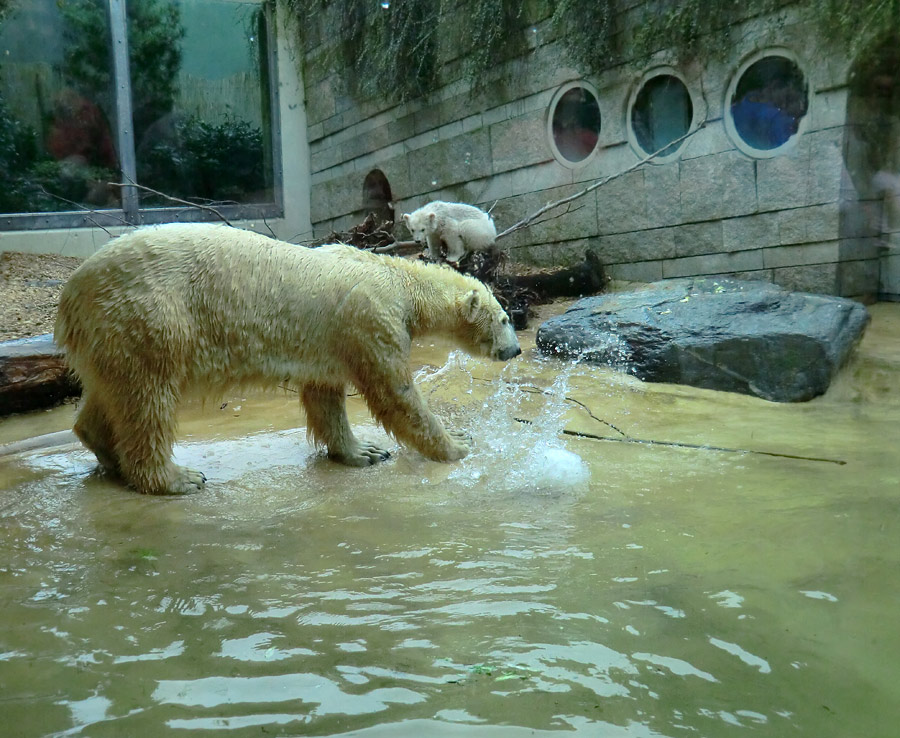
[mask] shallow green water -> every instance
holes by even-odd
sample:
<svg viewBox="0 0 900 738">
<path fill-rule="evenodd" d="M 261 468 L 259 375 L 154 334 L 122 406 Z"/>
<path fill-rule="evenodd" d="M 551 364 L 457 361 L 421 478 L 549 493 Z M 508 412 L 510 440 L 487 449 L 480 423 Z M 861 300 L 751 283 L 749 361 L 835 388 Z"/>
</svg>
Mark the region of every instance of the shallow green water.
<svg viewBox="0 0 900 738">
<path fill-rule="evenodd" d="M 177 457 L 210 477 L 207 492 L 179 501 L 138 496 L 93 473 L 92 456 L 71 444 L 0 457 L 0 703 L 5 735 L 157 736 L 164 735 L 542 736 L 552 733 L 598 736 L 890 736 L 900 718 L 900 454 L 900 309 L 880 304 L 859 354 L 825 397 L 800 405 L 778 405 L 740 396 L 638 382 L 610 372 L 577 367 L 554 386 L 561 364 L 535 360 L 530 350 L 505 367 L 461 359 L 420 380 L 434 407 L 474 434 L 479 450 L 460 464 L 440 466 L 399 447 L 390 462 L 367 470 L 344 469 L 325 461 L 307 445 L 295 399 L 281 395 L 229 397 L 227 406 L 187 407 Z M 0 421 L 0 444 L 69 427 L 72 407 Z M 384 439 L 354 399 L 352 419 L 362 437 Z M 442 366 L 447 349 L 426 344 L 414 356 L 419 363 Z M 624 435 L 672 444 L 708 445 L 735 451 L 621 442 Z M 603 441 L 556 434 L 561 428 L 620 440 Z"/>
</svg>

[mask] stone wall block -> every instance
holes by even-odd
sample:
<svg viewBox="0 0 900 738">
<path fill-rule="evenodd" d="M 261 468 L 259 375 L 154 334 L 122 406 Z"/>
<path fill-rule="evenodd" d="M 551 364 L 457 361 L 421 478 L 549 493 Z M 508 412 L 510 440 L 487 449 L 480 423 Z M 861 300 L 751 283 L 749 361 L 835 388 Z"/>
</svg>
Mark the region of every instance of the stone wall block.
<svg viewBox="0 0 900 738">
<path fill-rule="evenodd" d="M 664 165 L 643 167 L 644 179 L 644 188 L 648 228 L 652 228 L 682 223 L 681 194 L 681 171 L 678 163 Z"/>
<path fill-rule="evenodd" d="M 632 282 L 643 282 L 647 283 L 657 281 L 663 278 L 662 261 L 644 261 L 640 262 L 605 265 L 607 274 L 611 279 Z"/>
<path fill-rule="evenodd" d="M 783 210 L 773 214 L 777 221 L 778 233 L 777 243 L 783 245 L 832 240 L 838 238 L 841 227 L 841 209 L 838 202 L 823 205 Z"/>
<path fill-rule="evenodd" d="M 838 294 L 839 288 L 839 283 L 836 264 L 817 264 L 815 265 L 797 266 L 774 269 L 773 274 L 773 281 L 786 289 L 817 294 Z"/>
<path fill-rule="evenodd" d="M 842 145 L 843 131 L 839 128 L 817 132 L 809 135 L 810 141 L 809 176 L 807 190 L 808 200 L 806 204 L 812 205 L 833 202 L 841 199 L 842 175 L 844 168 Z"/>
<path fill-rule="evenodd" d="M 764 269 L 762 249 L 760 250 L 713 254 L 673 259 L 665 262 L 663 266 L 663 278 L 671 278 L 687 276 L 711 274 L 723 274 Z"/>
<path fill-rule="evenodd" d="M 411 193 L 427 193 L 439 188 L 482 177 L 491 174 L 491 155 L 489 133 L 485 128 L 468 134 L 464 134 L 410 151 L 408 156 L 409 164 Z"/>
<path fill-rule="evenodd" d="M 682 183 L 689 183 L 681 191 L 681 210 L 683 221 L 699 221 L 738 216 L 752 213 L 757 211 L 756 174 L 754 162 L 736 152 L 726 152 L 719 154 L 680 162 L 680 175 Z"/>
<path fill-rule="evenodd" d="M 675 228 L 663 228 L 651 230 L 600 236 L 594 241 L 597 245 L 596 249 L 603 263 L 608 264 L 634 262 L 672 258 L 676 254 L 675 235 Z"/>
<path fill-rule="evenodd" d="M 840 240 L 839 257 L 840 261 L 851 261 L 876 259 L 880 258 L 884 245 L 883 240 L 879 237 L 860 237 L 858 238 L 845 238 Z"/>
<path fill-rule="evenodd" d="M 306 107 L 307 120 L 309 124 L 321 123 L 335 115 L 337 111 L 335 93 L 337 85 L 333 76 L 329 76 L 313 85 L 307 86 L 305 103 Z"/>
<path fill-rule="evenodd" d="M 356 174 L 352 172 L 327 181 L 314 184 L 311 190 L 311 220 L 315 223 L 340 216 L 360 208 L 362 204 L 362 179 Z"/>
<path fill-rule="evenodd" d="M 672 229 L 674 238 L 674 255 L 678 257 L 720 253 L 723 249 L 723 221 L 710 221 L 702 223 L 695 223 L 678 226 Z"/>
<path fill-rule="evenodd" d="M 723 250 L 730 252 L 757 249 L 780 244 L 779 221 L 776 213 L 763 213 L 722 220 L 723 238 Z"/>
<path fill-rule="evenodd" d="M 838 294 L 847 297 L 854 297 L 866 300 L 875 300 L 877 295 L 879 276 L 879 260 L 873 259 L 871 260 L 849 261 L 843 262 L 837 265 L 839 288 Z"/>
<path fill-rule="evenodd" d="M 334 146 L 311 153 L 310 158 L 310 167 L 312 173 L 317 173 L 339 165 L 345 160 L 341 146 Z"/>
<path fill-rule="evenodd" d="M 824 263 L 837 261 L 839 251 L 839 242 L 833 241 L 831 242 L 774 247 L 763 250 L 763 262 L 765 267 L 775 269 L 790 266 Z"/>
<path fill-rule="evenodd" d="M 504 238 L 500 243 L 503 248 L 508 248 L 511 259 L 515 261 L 521 260 L 538 266 L 555 267 L 564 267 L 576 265 L 582 262 L 590 243 L 589 239 L 577 239 L 566 241 L 547 243 L 542 243 L 512 249 L 506 242 Z"/>
<path fill-rule="evenodd" d="M 644 170 L 638 169 L 599 187 L 596 192 L 599 234 L 605 234 L 629 231 L 643 230 L 649 227 L 648 211 L 644 177 Z"/>
<path fill-rule="evenodd" d="M 809 137 L 804 135 L 792 151 L 767 159 L 756 160 L 759 197 L 759 211 L 769 211 L 803 207 L 811 202 L 808 194 L 810 165 Z"/>
<path fill-rule="evenodd" d="M 546 139 L 545 117 L 543 111 L 534 111 L 529 113 L 494 124 L 490 128 L 490 143 L 493 160 L 493 173 L 497 173 L 520 168 L 546 161 L 549 155 Z"/>
</svg>

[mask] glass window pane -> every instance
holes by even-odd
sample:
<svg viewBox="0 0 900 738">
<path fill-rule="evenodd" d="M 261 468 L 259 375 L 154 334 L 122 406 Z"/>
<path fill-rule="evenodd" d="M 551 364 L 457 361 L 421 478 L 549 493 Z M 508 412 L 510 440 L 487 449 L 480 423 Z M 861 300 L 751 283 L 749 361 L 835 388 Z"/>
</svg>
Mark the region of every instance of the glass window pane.
<svg viewBox="0 0 900 738">
<path fill-rule="evenodd" d="M 636 98 L 632 111 L 632 125 L 636 140 L 643 151 L 649 155 L 665 148 L 667 144 L 680 138 L 688 132 L 693 114 L 693 110 L 690 95 L 684 83 L 673 75 L 661 74 L 650 79 L 641 89 Z M 671 155 L 676 147 L 667 147 L 662 156 Z"/>
<path fill-rule="evenodd" d="M 130 0 L 128 7 L 130 57 L 138 183 L 171 196 L 204 203 L 260 203 L 273 201 L 268 54 L 264 8 L 262 1 L 215 0 Z M 167 199 L 142 191 L 142 207 L 171 206 Z"/>
<path fill-rule="evenodd" d="M 576 163 L 584 160 L 595 150 L 598 141 L 601 124 L 599 104 L 595 96 L 585 87 L 576 86 L 564 93 L 557 103 L 552 115 L 552 130 L 554 142 L 561 156 L 569 162 Z"/>
<path fill-rule="evenodd" d="M 5 14 L 0 25 L 0 176 L 5 184 L 0 190 L 0 213 L 68 211 L 119 207 L 120 192 L 107 183 L 120 181 L 115 129 L 108 11 L 103 0 L 34 0 L 15 4 Z"/>
<path fill-rule="evenodd" d="M 798 130 L 800 122 L 806 114 L 808 106 L 808 87 L 802 72 L 794 62 L 782 56 L 767 56 L 749 66 L 740 78 L 732 98 L 730 110 L 735 130 L 744 142 L 751 147 L 762 151 L 774 149 L 786 143 Z"/>
</svg>

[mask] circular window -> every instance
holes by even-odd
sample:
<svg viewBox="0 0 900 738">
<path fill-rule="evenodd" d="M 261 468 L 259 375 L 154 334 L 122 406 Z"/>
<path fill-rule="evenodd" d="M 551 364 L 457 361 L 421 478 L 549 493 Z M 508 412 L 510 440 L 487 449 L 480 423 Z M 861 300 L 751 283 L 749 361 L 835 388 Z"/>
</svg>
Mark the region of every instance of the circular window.
<svg viewBox="0 0 900 738">
<path fill-rule="evenodd" d="M 672 143 L 687 134 L 693 120 L 694 108 L 688 88 L 682 79 L 670 71 L 658 72 L 649 74 L 637 89 L 630 106 L 630 126 L 629 133 L 633 144 L 643 156 L 662 152 L 656 157 L 656 161 L 664 161 L 675 157 L 681 145 Z"/>
<path fill-rule="evenodd" d="M 597 94 L 590 85 L 584 82 L 572 82 L 559 89 L 551 102 L 549 119 L 551 144 L 555 157 L 563 164 L 570 167 L 583 165 L 597 148 L 601 126 L 601 118 Z"/>
<path fill-rule="evenodd" d="M 798 62 L 786 52 L 766 52 L 747 61 L 731 83 L 726 100 L 727 104 L 726 128 L 738 147 L 754 156 L 774 156 L 799 133 L 808 110 L 808 85 Z"/>
</svg>

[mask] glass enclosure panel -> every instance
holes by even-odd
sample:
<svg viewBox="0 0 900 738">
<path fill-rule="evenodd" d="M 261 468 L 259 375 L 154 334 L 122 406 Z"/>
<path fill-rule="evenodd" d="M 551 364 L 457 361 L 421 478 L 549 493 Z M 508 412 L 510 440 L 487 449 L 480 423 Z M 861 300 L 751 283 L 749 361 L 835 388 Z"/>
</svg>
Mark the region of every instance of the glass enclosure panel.
<svg viewBox="0 0 900 738">
<path fill-rule="evenodd" d="M 120 207 L 120 191 L 108 183 L 120 181 L 113 92 L 108 9 L 104 0 L 23 0 L 10 3 L 0 19 L 0 178 L 0 212 L 11 213 L 108 209 Z"/>
<path fill-rule="evenodd" d="M 262 1 L 216 0 L 130 0 L 128 7 L 130 60 L 138 183 L 163 195 L 141 190 L 141 206 L 162 207 L 173 204 L 165 195 L 201 203 L 262 203 L 274 201 L 266 18 Z"/>
</svg>

